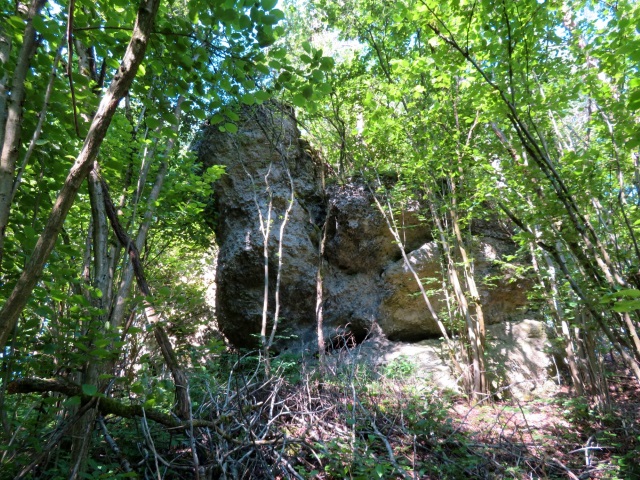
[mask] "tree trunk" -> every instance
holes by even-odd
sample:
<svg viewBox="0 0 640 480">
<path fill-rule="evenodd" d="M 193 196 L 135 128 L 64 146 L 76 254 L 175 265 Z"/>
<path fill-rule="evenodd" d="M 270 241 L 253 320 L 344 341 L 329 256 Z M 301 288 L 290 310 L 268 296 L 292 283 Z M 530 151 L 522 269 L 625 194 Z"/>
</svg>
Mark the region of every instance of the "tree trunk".
<svg viewBox="0 0 640 480">
<path fill-rule="evenodd" d="M 318 249 L 318 262 L 316 278 L 316 314 L 317 336 L 319 366 L 320 374 L 324 376 L 326 368 L 326 347 L 323 328 L 324 320 L 324 284 L 323 280 L 324 258 L 324 252 L 327 234 L 327 224 L 329 220 L 329 212 L 328 212 L 320 234 L 320 243 Z"/>
<path fill-rule="evenodd" d="M 163 155 L 164 159 L 160 165 L 154 184 L 147 200 L 147 205 L 142 222 L 139 227 L 135 242 L 137 250 L 141 251 L 146 241 L 148 233 L 154 213 L 156 209 L 155 205 L 163 186 L 165 177 L 168 170 L 168 159 L 172 153 L 175 146 L 175 137 L 171 137 L 168 141 Z M 126 304 L 126 300 L 129 294 L 134 274 L 133 264 L 129 261 L 124 270 L 109 320 L 110 324 L 112 328 L 117 328 L 121 325 L 125 314 Z M 152 158 L 156 152 L 155 148 L 150 151 L 146 151 L 141 168 L 140 182 L 138 188 L 139 191 L 134 198 L 134 212 L 135 212 L 142 193 L 142 186 L 145 181 Z M 181 119 L 181 108 L 185 98 L 181 95 L 178 99 L 174 112 L 175 116 L 178 121 L 173 129 L 177 133 L 180 117 Z"/>
<path fill-rule="evenodd" d="M 159 316 L 151 302 L 151 292 L 145 277 L 138 250 L 133 242 L 128 236 L 120 224 L 106 184 L 101 180 L 104 193 L 105 209 L 113 230 L 122 246 L 127 249 L 140 291 L 144 298 L 145 315 L 149 324 L 153 326 L 155 338 L 163 356 L 165 363 L 171 372 L 175 386 L 176 403 L 175 412 L 178 417 L 182 419 L 190 418 L 190 403 L 187 378 L 180 366 L 169 338 L 160 322 Z M 91 174 L 97 176 L 96 171 Z"/>
<path fill-rule="evenodd" d="M 486 377 L 485 352 L 486 334 L 486 329 L 483 310 L 480 301 L 480 295 L 475 281 L 472 263 L 467 254 L 460 227 L 460 222 L 458 216 L 457 190 L 454 180 L 450 176 L 449 181 L 451 189 L 451 207 L 449 211 L 456 244 L 463 264 L 463 271 L 471 300 L 474 306 L 476 317 L 472 324 L 474 332 L 473 340 L 476 344 L 473 350 L 477 355 L 478 371 L 479 379 L 474 379 L 474 385 L 481 388 L 477 392 L 481 394 L 485 394 L 489 393 L 489 384 Z M 462 180 L 462 168 L 458 167 Z M 460 158 L 458 163 L 461 164 Z"/>
<path fill-rule="evenodd" d="M 105 207 L 104 190 L 97 176 L 93 174 L 88 179 L 92 218 L 92 230 L 93 272 L 91 286 L 99 291 L 100 295 L 88 295 L 92 303 L 92 307 L 105 311 L 108 299 L 107 295 L 111 282 L 109 272 L 108 249 L 108 241 L 109 231 Z M 72 426 L 72 442 L 71 457 L 72 471 L 69 478 L 72 480 L 85 473 L 87 460 L 90 448 L 97 410 L 91 409 Z M 99 364 L 95 361 L 87 361 L 80 375 L 80 384 L 98 386 L 98 376 L 104 366 Z M 91 338 L 98 336 L 103 332 L 107 314 L 103 314 L 90 318 L 83 329 L 83 334 Z M 97 173 L 99 167 L 95 161 L 93 173 Z"/>
<path fill-rule="evenodd" d="M 433 202 L 433 193 L 427 188 L 426 190 L 430 211 L 439 233 L 443 251 L 445 256 L 446 266 L 450 282 L 454 292 L 458 305 L 464 316 L 467 330 L 467 337 L 469 341 L 471 352 L 472 375 L 471 376 L 470 393 L 473 399 L 486 394 L 486 371 L 484 363 L 484 351 L 482 339 L 478 323 L 472 317 L 466 296 L 460 283 L 454 260 L 451 254 L 451 248 L 447 239 L 444 227 Z"/>
<path fill-rule="evenodd" d="M 3 67 L 3 73 L 0 79 L 0 149 L 4 142 L 4 134 L 7 110 L 8 86 L 9 78 L 9 74 L 6 68 L 10 58 L 12 42 L 11 38 L 6 33 L 4 29 L 0 25 L 0 63 Z"/>
<path fill-rule="evenodd" d="M 22 131 L 23 107 L 26 91 L 26 79 L 32 58 L 36 49 L 36 31 L 32 21 L 40 12 L 46 1 L 42 0 L 32 0 L 27 16 L 22 46 L 18 58 L 11 85 L 11 95 L 7 99 L 6 120 L 4 124 L 4 133 L 0 156 L 0 273 L 2 269 L 2 262 L 4 254 L 4 243 L 11 205 L 15 169 L 20 149 L 20 142 Z M 0 329 L 0 348 L 4 347 L 6 339 L 2 342 L 3 333 Z"/>
<path fill-rule="evenodd" d="M 399 248 L 402 256 L 405 267 L 409 270 L 417 284 L 422 297 L 433 320 L 436 322 L 445 341 L 449 355 L 454 367 L 454 371 L 458 374 L 464 374 L 463 369 L 457 357 L 457 352 L 454 343 L 448 333 L 445 326 L 435 310 L 418 275 L 408 257 L 393 216 L 391 206 L 387 201 L 387 206 L 389 213 L 381 203 L 373 189 L 369 188 L 371 194 L 375 202 L 378 209 L 383 216 L 390 232 Z M 381 185 L 379 178 L 378 185 Z"/>
</svg>

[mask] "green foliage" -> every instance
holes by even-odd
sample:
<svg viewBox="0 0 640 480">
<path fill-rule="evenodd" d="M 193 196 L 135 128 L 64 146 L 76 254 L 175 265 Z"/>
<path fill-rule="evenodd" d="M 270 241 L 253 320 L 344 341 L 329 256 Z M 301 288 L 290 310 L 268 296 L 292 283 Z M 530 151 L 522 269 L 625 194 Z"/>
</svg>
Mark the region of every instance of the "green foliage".
<svg viewBox="0 0 640 480">
<path fill-rule="evenodd" d="M 302 94 L 309 104 L 322 96 L 325 72 L 332 68 L 332 62 L 313 49 L 310 63 L 298 67 L 276 43 L 284 36 L 284 14 L 273 0 L 212 2 L 188 0 L 161 4 L 145 58 L 102 143 L 98 163 L 116 207 L 120 223 L 133 240 L 138 235 L 143 266 L 153 297 L 148 299 L 160 313 L 163 328 L 170 334 L 179 364 L 185 367 L 216 358 L 222 346 L 211 338 L 212 313 L 205 303 L 204 257 L 210 250 L 213 236 L 205 209 L 211 201 L 213 183 L 225 172 L 215 165 L 204 171 L 189 146 L 206 121 L 231 134 L 238 132 L 241 106 L 265 103 L 285 85 L 291 95 Z M 84 186 L 70 212 L 61 235 L 6 350 L 0 351 L 3 372 L 0 381 L 2 393 L 13 378 L 62 376 L 80 384 L 85 395 L 106 395 L 169 412 L 173 405 L 174 387 L 143 310 L 142 299 L 130 285 L 125 289 L 129 257 L 109 229 L 97 234 L 97 218 L 91 193 Z M 73 17 L 73 52 L 68 51 L 66 36 L 68 13 L 65 7 L 47 6 L 34 20 L 39 39 L 27 73 L 19 159 L 27 159 L 11 209 L 0 262 L 0 306 L 10 294 L 45 225 L 56 196 L 74 162 L 102 96 L 119 67 L 138 9 L 124 1 L 110 2 L 75 2 Z M 40 430 L 54 431 L 59 421 L 80 406 L 80 397 L 60 398 L 40 409 L 36 421 L 24 412 L 20 402 L 4 395 L 0 395 L 3 428 L 0 437 L 8 441 L 15 430 L 16 436 L 9 456 L 4 456 L 0 468 L 3 472 L 10 458 L 15 472 L 29 463 L 29 452 L 43 448 Z M 4 111 L 7 90 L 18 61 L 26 23 L 11 4 L 0 8 L 0 47 L 7 47 L 8 61 L 0 64 L 0 105 Z M 88 478 L 114 478 L 120 475 L 109 461 L 90 461 L 84 474 Z M 55 466 L 48 466 L 51 477 L 65 472 L 74 460 L 63 454 Z M 109 264 L 106 276 L 98 277 L 99 264 Z M 25 157 L 31 137 L 34 143 L 32 158 Z M 47 104 L 44 97 L 50 79 L 52 95 Z M 44 119 L 42 133 L 36 129 L 39 113 Z M 290 75 L 286 85 L 277 82 L 284 72 Z M 123 437 L 134 438 L 129 421 Z M 120 317 L 115 317 L 116 304 L 125 306 Z M 136 451 L 136 442 L 131 440 L 128 451 Z M 0 127 L 3 133 L 5 117 L 0 114 Z"/>
<path fill-rule="evenodd" d="M 400 356 L 387 364 L 384 369 L 383 375 L 391 379 L 395 379 L 399 380 L 406 379 L 412 376 L 416 373 L 417 367 L 408 356 Z"/>
<path fill-rule="evenodd" d="M 516 260 L 536 258 L 539 300 L 551 299 L 573 328 L 598 328 L 629 341 L 632 337 L 622 315 L 640 310 L 638 283 L 638 183 L 640 8 L 636 2 L 617 2 L 615 6 L 585 2 L 476 2 L 325 0 L 280 5 L 274 0 L 180 1 L 161 4 L 146 56 L 102 143 L 98 163 L 126 231 L 132 237 L 149 228 L 139 247 L 153 302 L 172 341 L 180 364 L 188 367 L 195 412 L 204 416 L 231 377 L 241 383 L 261 370 L 260 358 L 252 353 L 235 358 L 211 332 L 212 313 L 206 306 L 202 256 L 209 251 L 213 236 L 206 216 L 214 181 L 225 173 L 218 166 L 204 170 L 188 147 L 205 122 L 233 136 L 242 127 L 240 109 L 279 98 L 295 106 L 305 131 L 312 136 L 343 182 L 353 179 L 370 183 L 396 217 L 410 212 L 423 222 L 436 217 L 445 223 L 440 245 L 459 241 L 450 228 L 455 211 L 464 242 L 471 243 L 475 220 L 499 217 L 510 225 L 520 249 L 514 258 L 504 259 L 499 276 L 533 276 L 534 272 Z M 143 299 L 132 289 L 117 293 L 127 274 L 127 256 L 111 232 L 100 234 L 88 189 L 83 187 L 8 346 L 2 352 L 1 391 L 15 378 L 63 376 L 79 383 L 84 395 L 103 395 L 170 413 L 174 400 L 174 385 L 142 309 Z M 68 10 L 49 4 L 33 21 L 38 40 L 27 71 L 17 168 L 22 174 L 11 207 L 0 264 L 0 304 L 10 295 L 43 230 L 56 197 L 82 145 L 102 95 L 119 68 L 137 12 L 134 5 L 121 1 L 76 2 L 73 14 L 73 57 L 67 45 Z M 381 436 L 397 434 L 400 420 L 388 420 L 392 412 L 402 412 L 401 431 L 416 438 L 436 457 L 456 460 L 422 465 L 418 475 L 458 479 L 483 463 L 444 423 L 444 406 L 412 390 L 385 394 L 386 381 L 411 379 L 417 366 L 404 357 L 386 366 L 379 381 L 371 370 L 345 368 L 325 384 L 336 391 L 353 386 L 361 402 L 345 402 L 337 411 L 339 424 L 353 435 L 317 444 L 319 464 L 295 466 L 303 476 L 328 475 L 338 478 L 393 478 L 412 467 L 401 450 L 397 467 L 389 458 Z M 53 395 L 0 396 L 2 475 L 15 476 L 44 445 L 42 432 L 53 432 L 82 402 L 81 397 Z M 8 53 L 0 68 L 0 110 L 4 112 L 27 26 L 23 13 L 7 1 L 0 8 L 0 47 Z M 94 440 L 84 478 L 126 478 L 107 446 Z M 142 462 L 138 420 L 114 418 L 107 423 L 124 451 Z M 66 478 L 73 461 L 66 439 L 40 472 L 51 478 Z M 287 384 L 304 381 L 300 357 L 282 353 L 271 365 Z M 172 453 L 188 440 L 154 424 L 150 434 L 161 451 Z M 580 424 L 593 418 L 589 404 L 566 404 L 568 419 Z M 465 319 L 455 307 L 442 313 L 448 328 L 462 330 Z M 631 452 L 616 457 L 621 472 L 635 474 Z M 557 326 L 559 317 L 548 302 L 539 302 L 544 315 Z M 441 291 L 442 278 L 424 280 L 429 294 Z M 97 277 L 101 261 L 108 263 L 108 281 Z M 388 429 L 376 434 L 372 421 L 381 419 Z M 116 303 L 126 306 L 121 319 L 112 317 Z M 472 267 L 454 257 L 457 271 Z M 250 412 L 249 400 L 236 411 Z M 44 129 L 36 130 L 42 114 Z"/>
</svg>

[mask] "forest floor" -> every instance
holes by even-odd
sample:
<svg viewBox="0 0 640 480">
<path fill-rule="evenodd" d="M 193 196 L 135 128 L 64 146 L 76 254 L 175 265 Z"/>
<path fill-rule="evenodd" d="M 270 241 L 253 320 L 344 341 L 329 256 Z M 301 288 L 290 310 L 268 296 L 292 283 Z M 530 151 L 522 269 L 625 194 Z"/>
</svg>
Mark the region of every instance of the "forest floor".
<svg viewBox="0 0 640 480">
<path fill-rule="evenodd" d="M 311 374 L 304 381 L 294 383 L 282 400 L 287 404 L 287 415 L 296 410 L 280 427 L 305 445 L 290 457 L 290 463 L 301 474 L 295 478 L 323 480 L 371 478 L 417 480 L 464 479 L 572 479 L 640 480 L 640 389 L 629 373 L 617 368 L 608 375 L 608 407 L 601 407 L 575 395 L 565 385 L 531 392 L 525 400 L 514 397 L 498 400 L 491 398 L 475 402 L 452 390 L 432 385 L 417 377 L 407 362 L 396 363 L 396 369 L 384 368 L 370 376 L 362 365 L 340 360 L 348 375 L 329 375 L 321 379 Z"/>
<path fill-rule="evenodd" d="M 561 388 L 550 398 L 541 398 L 524 401 L 514 400 L 470 405 L 467 400 L 459 399 L 453 402 L 449 411 L 455 431 L 463 433 L 470 451 L 476 456 L 484 457 L 488 465 L 494 464 L 495 470 L 486 478 L 559 478 L 582 479 L 640 479 L 640 389 L 635 381 L 623 371 L 609 377 L 609 394 L 610 408 L 602 412 L 582 399 L 574 396 L 565 388 Z"/>
</svg>

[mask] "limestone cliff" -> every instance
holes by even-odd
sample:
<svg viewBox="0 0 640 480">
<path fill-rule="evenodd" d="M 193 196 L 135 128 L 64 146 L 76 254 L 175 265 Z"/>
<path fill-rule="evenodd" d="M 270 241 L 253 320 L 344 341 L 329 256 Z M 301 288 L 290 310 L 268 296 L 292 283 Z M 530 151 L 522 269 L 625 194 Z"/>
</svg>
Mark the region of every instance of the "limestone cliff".
<svg viewBox="0 0 640 480">
<path fill-rule="evenodd" d="M 326 221 L 327 235 L 324 272 L 325 328 L 327 338 L 345 329 L 361 340 L 376 324 L 391 340 L 414 341 L 437 336 L 439 331 L 420 297 L 415 295 L 418 289 L 367 189 L 359 184 L 325 186 L 323 165 L 310 153 L 289 111 L 273 112 L 273 108 L 260 107 L 246 110 L 236 135 L 222 133 L 214 126 L 207 128 L 197 146 L 198 156 L 205 166 L 216 164 L 226 166 L 226 173 L 215 185 L 216 236 L 219 247 L 217 274 L 216 310 L 220 329 L 236 346 L 256 346 L 263 310 L 265 275 L 263 234 L 269 226 L 268 256 L 269 318 L 273 322 L 280 230 L 293 192 L 293 200 L 284 230 L 278 335 L 289 338 L 283 344 L 312 346 L 315 341 L 316 274 L 318 265 L 321 230 Z M 490 277 L 503 278 L 491 286 L 483 286 L 480 293 L 486 319 L 490 324 L 521 317 L 526 304 L 527 285 L 520 281 L 508 282 L 496 262 L 516 249 L 507 229 L 495 222 L 476 222 L 471 226 L 474 237 L 473 253 L 478 284 Z M 435 291 L 441 288 L 440 254 L 429 225 L 418 220 L 414 212 L 405 212 L 403 233 L 410 260 L 421 278 L 430 278 L 427 288 Z M 444 308 L 444 296 L 436 291 L 431 298 L 437 309 Z"/>
</svg>

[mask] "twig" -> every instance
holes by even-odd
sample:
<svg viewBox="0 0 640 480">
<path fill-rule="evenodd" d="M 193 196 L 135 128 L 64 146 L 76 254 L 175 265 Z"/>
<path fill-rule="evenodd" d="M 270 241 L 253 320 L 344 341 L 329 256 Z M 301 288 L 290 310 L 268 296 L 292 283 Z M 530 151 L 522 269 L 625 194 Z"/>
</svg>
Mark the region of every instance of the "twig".
<svg viewBox="0 0 640 480">
<path fill-rule="evenodd" d="M 105 440 L 114 453 L 118 459 L 123 469 L 126 473 L 132 472 L 130 464 L 113 438 L 109 433 L 106 424 L 102 415 L 98 415 L 97 420 L 100 426 L 104 436 Z"/>
<path fill-rule="evenodd" d="M 560 467 L 563 470 L 567 473 L 568 477 L 572 480 L 580 480 L 578 476 L 577 476 L 567 467 L 561 461 L 554 457 L 553 456 L 550 460 Z"/>
</svg>

